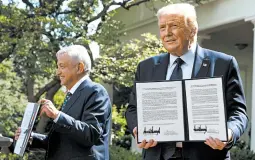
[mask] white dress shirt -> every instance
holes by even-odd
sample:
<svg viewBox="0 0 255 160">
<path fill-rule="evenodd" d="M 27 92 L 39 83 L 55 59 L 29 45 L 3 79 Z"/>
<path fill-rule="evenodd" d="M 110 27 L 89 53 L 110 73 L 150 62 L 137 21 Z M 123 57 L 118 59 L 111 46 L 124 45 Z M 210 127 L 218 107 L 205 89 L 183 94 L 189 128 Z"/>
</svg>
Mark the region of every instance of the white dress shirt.
<svg viewBox="0 0 255 160">
<path fill-rule="evenodd" d="M 196 44 L 193 44 L 189 50 L 184 54 L 179 58 L 181 58 L 184 62 L 181 66 L 183 75 L 183 79 L 190 79 L 192 75 L 193 66 L 195 58 Z M 170 54 L 169 58 L 170 58 L 167 71 L 166 80 L 169 80 L 176 65 L 175 61 L 178 57 L 171 54 Z"/>
</svg>

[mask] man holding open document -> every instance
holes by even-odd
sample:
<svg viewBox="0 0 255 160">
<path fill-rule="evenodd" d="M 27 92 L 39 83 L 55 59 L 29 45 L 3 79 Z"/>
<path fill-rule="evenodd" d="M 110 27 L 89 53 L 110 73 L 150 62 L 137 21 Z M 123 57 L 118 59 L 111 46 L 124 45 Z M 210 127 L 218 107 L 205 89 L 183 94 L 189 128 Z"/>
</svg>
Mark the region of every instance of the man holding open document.
<svg viewBox="0 0 255 160">
<path fill-rule="evenodd" d="M 157 14 L 160 37 L 164 47 L 168 52 L 147 59 L 139 63 L 135 77 L 135 81 L 128 108 L 126 112 L 126 117 L 129 130 L 132 131 L 134 136 L 139 143 L 137 144 L 139 148 L 143 148 L 143 160 L 169 160 L 173 159 L 178 160 L 186 159 L 193 160 L 224 160 L 230 159 L 229 150 L 241 136 L 246 128 L 248 123 L 248 119 L 246 113 L 246 103 L 241 79 L 237 62 L 235 58 L 226 54 L 202 48 L 197 43 L 197 37 L 198 27 L 195 9 L 192 5 L 182 3 L 180 4 L 172 4 L 160 9 Z M 167 140 L 161 135 L 162 131 L 166 137 L 170 135 L 171 140 Z M 167 83 L 166 80 L 171 81 L 171 83 Z M 150 135 L 150 139 L 145 138 Z"/>
<path fill-rule="evenodd" d="M 69 160 L 73 159 L 78 160 L 109 160 L 109 138 L 111 114 L 111 106 L 110 99 L 104 87 L 99 84 L 92 82 L 89 76 L 91 68 L 91 61 L 86 49 L 82 46 L 78 45 L 71 45 L 73 46 L 66 47 L 57 52 L 57 74 L 59 77 L 62 85 L 66 86 L 68 91 L 66 97 L 62 106 L 61 111 L 57 110 L 51 101 L 44 99 L 40 100 L 41 105 L 40 112 L 40 116 L 46 116 L 52 119 L 54 123 L 48 135 L 35 134 L 30 135 L 33 137 L 31 148 L 43 148 L 47 150 L 45 159 L 50 160 Z M 21 132 L 19 129 L 15 135 L 15 139 L 17 140 Z"/>
</svg>

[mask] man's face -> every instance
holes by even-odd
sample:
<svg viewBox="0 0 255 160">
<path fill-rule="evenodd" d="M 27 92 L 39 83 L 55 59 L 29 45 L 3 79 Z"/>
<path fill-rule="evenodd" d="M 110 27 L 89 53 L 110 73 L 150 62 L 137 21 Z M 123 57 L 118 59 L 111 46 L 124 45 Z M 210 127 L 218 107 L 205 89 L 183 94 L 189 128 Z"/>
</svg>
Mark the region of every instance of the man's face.
<svg viewBox="0 0 255 160">
<path fill-rule="evenodd" d="M 75 63 L 75 62 L 69 55 L 65 54 L 60 54 L 57 58 L 57 67 L 58 67 L 56 72 L 60 79 L 62 85 L 66 86 L 69 91 L 75 84 L 79 79 L 78 78 L 78 63 Z"/>
<path fill-rule="evenodd" d="M 160 31 L 160 38 L 162 42 L 165 49 L 171 54 L 178 56 L 180 56 L 187 52 L 189 48 L 190 34 L 189 30 L 188 29 L 185 24 L 184 18 L 185 17 L 177 14 L 164 14 L 159 17 L 158 23 Z"/>
</svg>

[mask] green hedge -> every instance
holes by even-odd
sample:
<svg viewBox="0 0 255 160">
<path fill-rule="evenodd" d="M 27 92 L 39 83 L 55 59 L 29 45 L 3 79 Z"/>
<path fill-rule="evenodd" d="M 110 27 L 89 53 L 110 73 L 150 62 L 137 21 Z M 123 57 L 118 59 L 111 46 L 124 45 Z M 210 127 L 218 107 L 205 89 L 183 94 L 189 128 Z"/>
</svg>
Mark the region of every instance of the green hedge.
<svg viewBox="0 0 255 160">
<path fill-rule="evenodd" d="M 142 160 L 142 157 L 140 153 L 134 153 L 129 150 L 126 149 L 118 146 L 111 146 L 110 149 L 110 160 Z"/>
<path fill-rule="evenodd" d="M 250 150 L 248 145 L 246 145 L 244 141 L 238 141 L 236 145 L 231 149 L 231 160 L 255 160 L 255 153 Z M 134 153 L 129 150 L 125 149 L 125 148 L 113 145 L 111 146 L 110 147 L 110 160 L 141 160 L 142 158 L 141 154 L 139 153 Z M 22 160 L 42 160 L 44 156 L 44 152 L 32 152 L 28 154 L 30 155 L 26 155 Z M 21 158 L 17 158 L 17 156 L 13 155 L 8 155 L 0 154 L 0 160 L 21 160 Z M 28 156 L 29 158 L 26 157 Z"/>
<path fill-rule="evenodd" d="M 140 160 L 142 159 L 141 154 L 137 153 L 134 153 L 124 148 L 117 146 L 110 146 L 110 160 Z M 8 154 L 10 155 L 1 154 L 0 152 L 0 160 L 43 160 L 45 152 L 37 151 L 35 152 L 31 152 L 28 154 L 27 154 L 22 158 L 18 158 L 18 156 L 16 155 Z"/>
<path fill-rule="evenodd" d="M 255 160 L 255 154 L 254 152 L 250 150 L 249 146 L 244 142 L 246 141 L 238 141 L 235 146 L 232 147 L 231 152 L 231 160 Z"/>
</svg>

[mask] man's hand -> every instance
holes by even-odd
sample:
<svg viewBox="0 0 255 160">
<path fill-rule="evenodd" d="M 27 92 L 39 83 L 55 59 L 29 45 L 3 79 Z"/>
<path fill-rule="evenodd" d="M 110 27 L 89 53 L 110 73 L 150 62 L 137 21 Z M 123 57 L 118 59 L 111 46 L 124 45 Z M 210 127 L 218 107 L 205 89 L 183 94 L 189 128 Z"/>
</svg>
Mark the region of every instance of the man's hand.
<svg viewBox="0 0 255 160">
<path fill-rule="evenodd" d="M 41 99 L 39 102 L 40 105 L 41 103 L 41 107 L 40 116 L 45 115 L 50 118 L 55 119 L 56 119 L 59 113 L 59 110 L 57 110 L 51 101 L 46 99 Z"/>
<path fill-rule="evenodd" d="M 15 131 L 14 140 L 17 141 L 18 140 L 21 133 L 21 127 L 17 127 L 19 128 Z M 31 146 L 33 138 L 30 133 L 29 141 L 28 141 Z"/>
<path fill-rule="evenodd" d="M 214 138 L 210 137 L 206 139 L 206 143 L 205 141 L 204 143 L 214 149 L 216 149 L 221 150 L 225 148 L 225 147 L 228 143 L 229 142 L 233 141 L 232 140 L 233 133 L 231 129 L 228 129 L 228 138 L 228 142 L 224 142 L 220 141 L 218 138 Z"/>
<path fill-rule="evenodd" d="M 14 139 L 17 141 L 19 137 L 21 132 L 21 128 L 19 126 L 18 128 L 15 132 Z"/>
<path fill-rule="evenodd" d="M 155 141 L 152 139 L 150 140 L 148 141 L 150 142 L 146 142 L 146 140 L 143 140 L 141 143 L 137 144 L 138 148 L 142 148 L 147 149 L 151 147 L 153 147 L 157 145 L 157 141 Z M 133 134 L 135 135 L 136 143 L 137 141 L 137 128 L 136 126 L 133 130 Z"/>
</svg>

